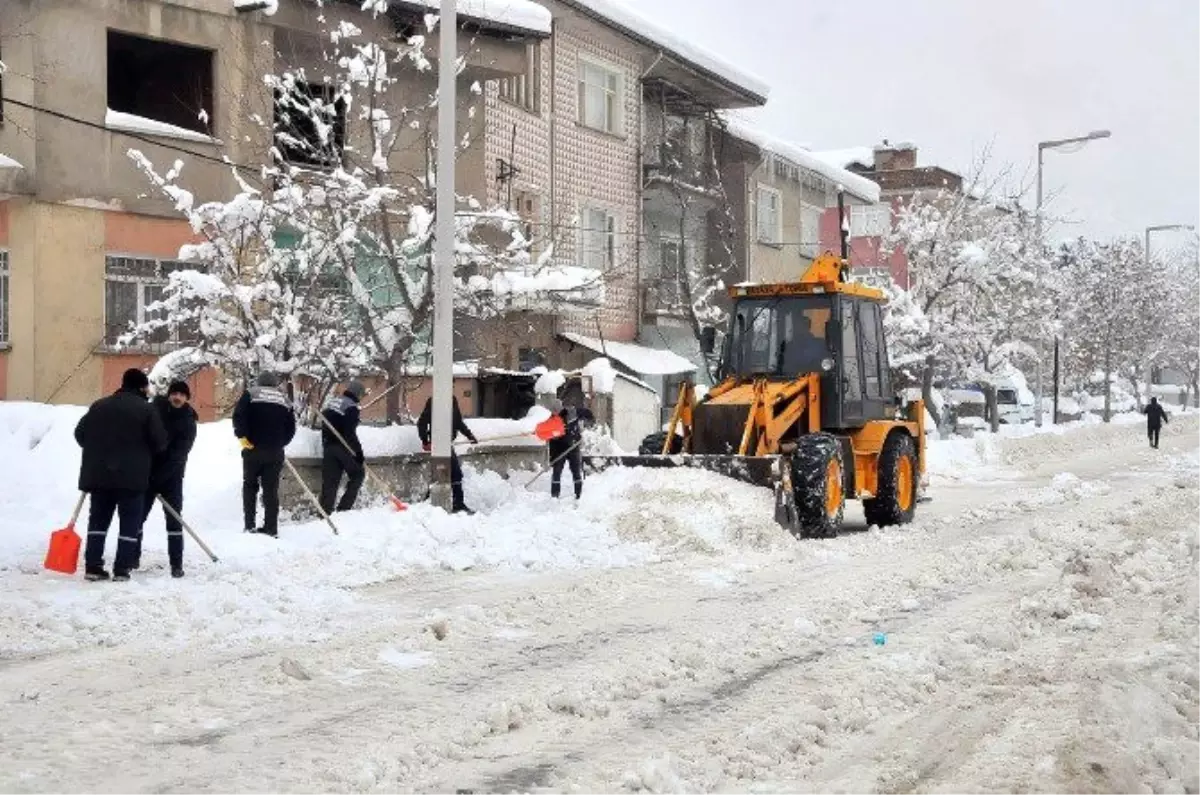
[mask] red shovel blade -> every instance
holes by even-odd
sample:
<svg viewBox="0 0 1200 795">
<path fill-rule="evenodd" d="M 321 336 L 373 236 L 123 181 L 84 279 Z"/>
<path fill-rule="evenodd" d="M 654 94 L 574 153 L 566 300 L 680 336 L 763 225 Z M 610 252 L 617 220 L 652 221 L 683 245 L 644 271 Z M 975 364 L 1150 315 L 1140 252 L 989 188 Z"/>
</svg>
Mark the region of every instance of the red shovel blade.
<svg viewBox="0 0 1200 795">
<path fill-rule="evenodd" d="M 557 415 L 553 415 L 548 419 L 537 425 L 535 431 L 536 436 L 543 441 L 559 438 L 565 435 L 566 431 L 565 424 L 562 418 Z"/>
<path fill-rule="evenodd" d="M 408 506 L 407 504 L 394 495 L 390 495 L 390 500 L 393 507 L 398 513 L 407 510 Z"/>
<path fill-rule="evenodd" d="M 76 574 L 81 544 L 80 536 L 75 532 L 73 524 L 51 533 L 49 549 L 44 562 L 44 569 L 70 575 Z"/>
</svg>

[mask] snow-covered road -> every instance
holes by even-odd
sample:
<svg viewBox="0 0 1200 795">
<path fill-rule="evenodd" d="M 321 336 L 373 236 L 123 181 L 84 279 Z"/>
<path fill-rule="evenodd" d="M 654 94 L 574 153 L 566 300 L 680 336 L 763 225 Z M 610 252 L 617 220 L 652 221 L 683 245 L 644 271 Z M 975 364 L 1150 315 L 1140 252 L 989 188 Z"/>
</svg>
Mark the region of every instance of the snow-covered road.
<svg viewBox="0 0 1200 795">
<path fill-rule="evenodd" d="M 662 553 L 649 565 L 539 573 L 418 570 L 358 590 L 352 621 L 329 620 L 325 637 L 225 645 L 205 636 L 180 645 L 132 637 L 102 648 L 45 649 L 0 661 L 0 791 L 537 791 L 1111 791 L 1198 792 L 1197 574 L 1200 455 L 1195 417 L 1171 424 L 1157 452 L 1129 425 L 1004 440 L 996 468 L 983 478 L 941 479 L 912 527 L 849 533 L 830 541 L 793 542 L 774 527 L 748 521 L 726 532 L 731 544 L 706 543 L 690 530 L 707 504 L 653 480 L 611 520 L 624 541 L 653 543 Z"/>
</svg>

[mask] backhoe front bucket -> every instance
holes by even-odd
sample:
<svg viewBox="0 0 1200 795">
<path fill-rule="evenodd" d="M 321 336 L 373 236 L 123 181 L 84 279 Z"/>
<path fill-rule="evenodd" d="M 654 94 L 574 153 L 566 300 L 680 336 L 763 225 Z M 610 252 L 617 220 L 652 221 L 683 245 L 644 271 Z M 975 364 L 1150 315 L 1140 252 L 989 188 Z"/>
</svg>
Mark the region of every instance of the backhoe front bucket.
<svg viewBox="0 0 1200 795">
<path fill-rule="evenodd" d="M 705 469 L 756 486 L 772 488 L 779 479 L 777 462 L 781 460 L 781 456 L 694 455 L 637 455 L 633 456 L 584 456 L 584 465 L 589 471 L 597 472 L 613 467 L 680 468 Z"/>
</svg>

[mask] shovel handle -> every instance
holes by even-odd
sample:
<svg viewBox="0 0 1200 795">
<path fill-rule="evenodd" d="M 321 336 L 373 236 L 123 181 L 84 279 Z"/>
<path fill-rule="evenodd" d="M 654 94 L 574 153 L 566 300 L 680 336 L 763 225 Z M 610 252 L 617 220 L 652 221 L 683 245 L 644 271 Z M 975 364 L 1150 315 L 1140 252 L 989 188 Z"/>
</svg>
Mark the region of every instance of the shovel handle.
<svg viewBox="0 0 1200 795">
<path fill-rule="evenodd" d="M 284 457 L 284 462 L 287 467 L 293 476 L 335 535 L 340 535 L 337 527 L 321 505 L 319 500 L 305 482 L 290 460 Z"/>
<path fill-rule="evenodd" d="M 86 496 L 86 492 L 80 492 L 69 522 L 68 527 L 74 528 L 81 512 Z"/>
<path fill-rule="evenodd" d="M 214 563 L 219 562 L 217 557 L 187 522 L 166 500 L 162 495 L 157 495 L 157 499 L 162 505 L 165 511 L 181 525 Z"/>
</svg>

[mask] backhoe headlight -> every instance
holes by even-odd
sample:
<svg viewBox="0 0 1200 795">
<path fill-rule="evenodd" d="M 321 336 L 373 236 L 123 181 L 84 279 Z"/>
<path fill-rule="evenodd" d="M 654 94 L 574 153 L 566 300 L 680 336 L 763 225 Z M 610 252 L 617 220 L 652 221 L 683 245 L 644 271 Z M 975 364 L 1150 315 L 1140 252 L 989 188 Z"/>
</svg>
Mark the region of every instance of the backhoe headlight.
<svg viewBox="0 0 1200 795">
<path fill-rule="evenodd" d="M 833 370 L 835 363 L 833 359 L 829 358 L 826 358 L 821 361 L 821 367 L 824 372 L 829 372 Z"/>
</svg>

